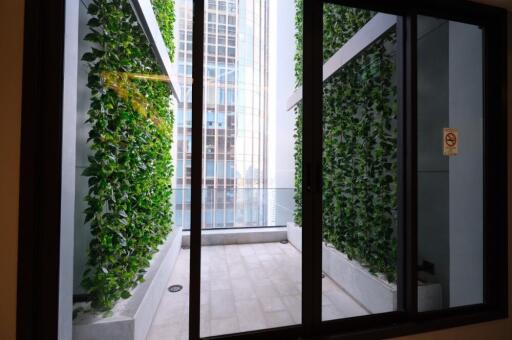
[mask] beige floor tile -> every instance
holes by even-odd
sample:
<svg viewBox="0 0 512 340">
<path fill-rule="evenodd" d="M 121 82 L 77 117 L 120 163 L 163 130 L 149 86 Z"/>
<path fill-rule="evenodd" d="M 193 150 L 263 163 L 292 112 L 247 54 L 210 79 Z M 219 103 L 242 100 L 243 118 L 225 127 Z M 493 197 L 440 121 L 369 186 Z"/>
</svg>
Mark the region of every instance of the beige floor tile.
<svg viewBox="0 0 512 340">
<path fill-rule="evenodd" d="M 202 337 L 299 324 L 301 320 L 301 254 L 291 244 L 269 243 L 220 246 L 206 246 L 202 248 L 201 316 L 200 329 Z M 181 250 L 174 270 L 169 280 L 169 284 L 181 284 L 185 288 L 178 293 L 164 292 L 146 340 L 175 340 L 188 339 L 189 262 L 190 250 Z M 341 318 L 368 313 L 330 279 L 326 277 L 322 282 L 322 311 L 324 319 Z"/>
<path fill-rule="evenodd" d="M 281 327 L 294 324 L 294 322 L 291 316 L 288 312 L 289 311 L 277 311 L 275 312 L 266 312 L 265 314 L 266 326 L 269 328 Z"/>
<path fill-rule="evenodd" d="M 273 312 L 277 311 L 286 310 L 286 307 L 280 297 L 276 296 L 272 297 L 260 297 L 259 300 L 260 303 L 264 312 Z"/>
<path fill-rule="evenodd" d="M 212 294 L 210 298 L 210 315 L 211 319 L 224 319 L 229 318 L 236 317 L 236 313 L 233 293 L 232 290 L 219 290 Z"/>
<path fill-rule="evenodd" d="M 212 319 L 210 323 L 210 335 L 212 336 L 216 335 L 229 334 L 239 332 L 239 328 L 238 321 L 237 317 L 229 317 L 231 318 Z"/>
</svg>

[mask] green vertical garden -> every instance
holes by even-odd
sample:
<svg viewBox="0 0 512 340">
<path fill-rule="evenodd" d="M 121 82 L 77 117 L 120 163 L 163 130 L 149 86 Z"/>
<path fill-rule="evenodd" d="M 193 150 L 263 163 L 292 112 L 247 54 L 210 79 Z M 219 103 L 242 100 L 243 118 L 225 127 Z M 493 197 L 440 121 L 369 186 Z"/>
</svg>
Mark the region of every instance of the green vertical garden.
<svg viewBox="0 0 512 340">
<path fill-rule="evenodd" d="M 98 310 L 110 310 L 118 299 L 129 297 L 131 289 L 142 281 L 150 260 L 171 230 L 171 179 L 173 172 L 171 153 L 173 122 L 170 88 L 166 82 L 146 79 L 144 75 L 160 75 L 162 71 L 140 26 L 128 0 L 93 0 L 88 6 L 90 32 L 84 38 L 95 46 L 82 56 L 82 60 L 88 63 L 89 71 L 87 86 L 91 89 L 90 107 L 87 121 L 91 127 L 88 141 L 91 151 L 89 163 L 83 174 L 88 177 L 89 190 L 87 196 L 86 222 L 90 223 L 92 238 L 89 246 L 87 267 L 82 284 L 92 299 L 92 307 Z M 173 34 L 174 16 L 174 2 L 167 0 L 152 0 L 154 10 L 171 58 L 174 56 Z"/>
<path fill-rule="evenodd" d="M 394 281 L 396 274 L 397 179 L 397 126 L 396 87 L 394 83 L 394 53 L 395 33 L 393 29 L 348 63 L 324 83 L 323 92 L 323 235 L 325 241 L 365 266 L 373 273 L 383 273 L 389 281 Z M 323 56 L 325 62 L 374 16 L 374 12 L 325 3 L 324 11 Z M 299 226 L 302 221 L 301 211 L 302 155 L 302 109 L 300 105 L 296 108 L 295 149 L 295 200 L 296 204 L 295 221 Z M 296 24 L 297 53 L 295 58 L 297 86 L 302 84 L 302 0 L 296 0 L 297 13 Z"/>
</svg>

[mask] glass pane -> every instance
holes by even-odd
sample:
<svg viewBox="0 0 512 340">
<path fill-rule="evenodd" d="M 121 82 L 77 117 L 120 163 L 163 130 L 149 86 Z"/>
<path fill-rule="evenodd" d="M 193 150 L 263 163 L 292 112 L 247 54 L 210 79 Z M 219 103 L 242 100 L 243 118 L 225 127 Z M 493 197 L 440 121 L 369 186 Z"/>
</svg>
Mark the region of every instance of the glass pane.
<svg viewBox="0 0 512 340">
<path fill-rule="evenodd" d="M 204 86 L 208 100 L 205 104 L 207 123 L 203 132 L 205 147 L 203 157 L 203 206 L 201 276 L 201 306 L 200 335 L 204 337 L 292 325 L 301 323 L 301 253 L 291 244 L 286 242 L 286 224 L 292 221 L 295 203 L 293 199 L 295 165 L 293 155 L 295 113 L 287 109 L 286 100 L 296 88 L 294 73 L 295 34 L 295 0 L 209 0 L 205 13 L 208 23 L 217 23 L 205 36 L 205 45 L 213 44 L 205 52 L 205 69 L 207 73 Z"/>
<path fill-rule="evenodd" d="M 76 162 L 73 167 L 74 185 L 66 187 L 66 192 L 74 189 L 74 236 L 73 339 L 180 339 L 188 337 L 189 249 L 182 249 L 182 228 L 190 224 L 190 192 L 188 185 L 190 177 L 191 109 L 190 74 L 191 70 L 190 37 L 187 33 L 192 23 L 192 0 L 173 7 L 172 2 L 161 0 L 147 2 L 148 6 L 134 7 L 131 1 L 85 0 L 76 5 L 77 12 L 69 11 L 65 15 L 76 15 L 78 20 L 70 17 L 65 21 L 78 28 L 75 44 L 66 47 L 66 60 L 77 57 L 77 97 L 76 114 L 70 110 L 76 120 Z M 122 326 L 135 319 L 139 322 L 142 309 L 147 323 L 144 327 Z M 176 65 L 177 78 L 168 78 L 168 71 L 158 60 L 164 60 L 164 65 Z M 178 104 L 169 82 L 179 91 L 182 101 Z M 143 28 L 141 23 L 151 26 Z"/>
<path fill-rule="evenodd" d="M 322 320 L 327 320 L 394 311 L 397 307 L 396 267 L 397 263 L 397 130 L 396 16 L 332 4 L 324 4 L 324 53 L 323 162 L 323 181 L 322 310 Z"/>
<path fill-rule="evenodd" d="M 479 303 L 483 303 L 483 150 L 482 119 L 483 115 L 482 74 L 482 31 L 477 26 L 423 16 L 418 16 L 418 179 L 418 307 L 422 311 Z"/>
</svg>

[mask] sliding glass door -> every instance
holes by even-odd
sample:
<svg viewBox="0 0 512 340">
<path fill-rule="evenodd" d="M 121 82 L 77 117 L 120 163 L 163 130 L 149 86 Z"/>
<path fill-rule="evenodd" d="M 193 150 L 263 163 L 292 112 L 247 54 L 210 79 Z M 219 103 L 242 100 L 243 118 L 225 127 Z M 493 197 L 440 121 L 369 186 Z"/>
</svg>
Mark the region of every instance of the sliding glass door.
<svg viewBox="0 0 512 340">
<path fill-rule="evenodd" d="M 190 84 L 192 91 L 191 161 L 192 221 L 186 232 L 190 233 L 192 283 L 190 289 L 190 337 L 206 337 L 300 325 L 302 289 L 301 228 L 294 221 L 301 208 L 295 186 L 300 182 L 300 167 L 294 157 L 298 144 L 294 135 L 298 129 L 296 117 L 300 114 L 296 107 L 288 107 L 287 97 L 300 92 L 297 88 L 300 73 L 295 72 L 296 42 L 294 36 L 296 30 L 294 1 L 257 0 L 195 1 L 178 0 L 178 10 L 193 11 L 194 21 L 193 51 L 185 44 L 179 47 L 178 56 L 185 56 L 184 68 L 191 65 Z M 192 27 L 178 34 L 192 37 Z M 289 242 L 288 229 L 296 236 L 296 242 Z M 195 54 L 191 59 L 186 59 L 188 54 Z"/>
<path fill-rule="evenodd" d="M 484 237 L 484 172 L 483 131 L 484 119 L 482 51 L 483 44 L 482 31 L 478 26 L 434 17 L 418 16 L 417 46 L 418 94 L 417 110 L 418 156 L 417 162 L 418 210 L 418 310 L 424 311 L 484 303 L 483 257 Z M 427 296 L 433 300 L 425 300 Z"/>
<path fill-rule="evenodd" d="M 293 222 L 294 206 L 294 178 L 293 141 L 295 112 L 287 110 L 284 98 L 294 90 L 293 56 L 295 44 L 293 39 L 295 6 L 293 1 L 257 0 L 208 0 L 204 5 L 203 114 L 202 130 L 201 225 L 200 337 L 204 337 L 268 329 L 301 324 L 301 251 L 286 241 L 286 224 Z"/>
<path fill-rule="evenodd" d="M 368 10 L 355 8 L 326 2 L 323 6 L 323 57 L 322 170 L 320 175 L 322 180 L 321 250 L 322 262 L 322 321 L 396 311 L 400 307 L 396 304 L 402 288 L 397 285 L 398 269 L 399 179 L 398 144 L 399 86 L 400 78 L 398 63 L 402 50 L 397 48 L 397 16 Z"/>
<path fill-rule="evenodd" d="M 204 34 L 200 37 L 205 49 L 202 61 L 204 76 L 201 107 L 202 117 L 202 169 L 196 195 L 201 195 L 202 227 L 191 247 L 202 247 L 191 264 L 201 288 L 195 287 L 197 309 L 190 311 L 201 314 L 195 325 L 201 337 L 260 330 L 297 326 L 285 329 L 307 335 L 334 329 L 351 329 L 373 322 L 377 324 L 405 320 L 410 316 L 454 307 L 471 309 L 483 307 L 490 293 L 485 290 L 485 220 L 493 208 L 484 202 L 494 182 L 486 174 L 485 122 L 494 122 L 486 113 L 483 31 L 478 25 L 422 16 L 408 8 L 397 9 L 394 13 L 351 7 L 344 1 L 255 1 L 211 1 L 202 8 Z M 248 235 L 249 228 L 286 225 L 282 244 L 262 230 Z M 269 191 L 285 170 L 292 195 Z M 227 227 L 237 245 L 223 244 L 219 231 Z M 279 203 L 279 196 L 292 204 L 290 209 Z M 285 219 L 271 214 L 287 211 Z M 282 128 L 292 123 L 293 131 Z M 294 40 L 293 53 L 287 47 Z"/>
</svg>

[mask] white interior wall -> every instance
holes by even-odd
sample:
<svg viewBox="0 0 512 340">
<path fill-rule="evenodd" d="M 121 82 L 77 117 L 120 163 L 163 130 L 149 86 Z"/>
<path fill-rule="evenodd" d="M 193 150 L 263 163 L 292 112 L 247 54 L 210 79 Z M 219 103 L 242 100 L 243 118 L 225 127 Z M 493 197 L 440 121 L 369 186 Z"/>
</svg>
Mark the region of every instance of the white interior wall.
<svg viewBox="0 0 512 340">
<path fill-rule="evenodd" d="M 482 32 L 477 26 L 450 21 L 449 26 L 449 116 L 450 126 L 459 129 L 459 154 L 449 158 L 449 167 L 450 171 L 449 200 L 450 214 L 449 218 L 450 280 L 450 307 L 479 303 L 483 303 L 483 144 L 483 111 Z"/>
</svg>

